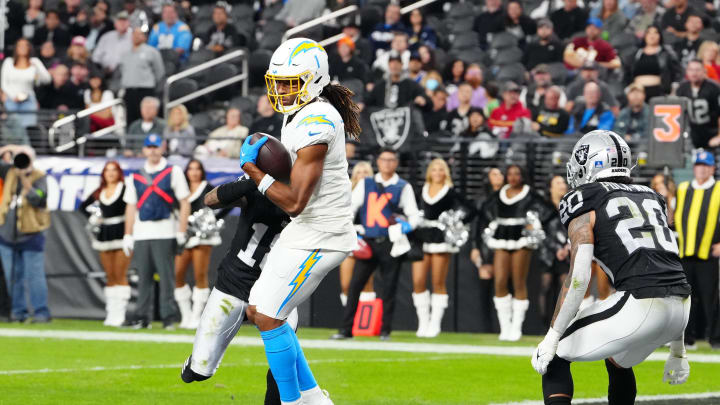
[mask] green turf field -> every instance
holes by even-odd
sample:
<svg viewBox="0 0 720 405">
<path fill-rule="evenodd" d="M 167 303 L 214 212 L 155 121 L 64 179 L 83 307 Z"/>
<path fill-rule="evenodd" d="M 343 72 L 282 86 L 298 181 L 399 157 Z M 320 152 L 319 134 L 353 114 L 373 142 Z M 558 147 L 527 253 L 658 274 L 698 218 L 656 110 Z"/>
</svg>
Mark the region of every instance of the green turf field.
<svg viewBox="0 0 720 405">
<path fill-rule="evenodd" d="M 217 374 L 206 382 L 185 384 L 179 378 L 180 366 L 191 351 L 191 332 L 154 330 L 138 332 L 103 327 L 98 321 L 79 321 L 57 320 L 48 325 L 0 324 L 0 404 L 261 404 L 264 396 L 266 365 L 262 347 L 233 345 L 229 349 Z M 365 350 L 378 339 L 354 339 L 362 350 L 334 349 L 331 343 L 319 342 L 305 351 L 318 381 L 330 394 L 336 404 L 482 404 L 541 399 L 540 378 L 531 367 L 528 356 L 505 356 L 481 354 L 432 352 L 433 345 L 414 352 L 417 343 L 442 343 L 447 345 L 506 346 L 534 346 L 541 338 L 529 337 L 518 343 L 501 345 L 493 335 L 443 334 L 437 339 L 418 339 L 410 332 L 393 333 L 393 347 L 405 347 L 404 352 L 392 349 Z M 661 381 L 663 362 L 650 360 L 635 368 L 639 395 L 684 394 L 720 391 L 720 354 L 702 345 L 693 355 L 703 355 L 703 361 L 693 362 L 690 380 L 683 386 L 664 385 Z M 573 364 L 576 398 L 595 398 L 605 396 L 607 380 L 603 363 Z M 332 331 L 325 329 L 302 329 L 298 334 L 301 340 L 326 339 Z M 7 337 L 12 333 L 34 334 L 58 332 L 73 334 L 73 338 L 43 337 Z M 152 339 L 176 338 L 187 342 L 160 342 L 132 341 L 133 338 Z M 259 335 L 254 328 L 243 326 L 240 336 L 255 338 Z M 112 332 L 112 341 L 103 340 L 96 332 Z M 672 403 L 700 403 L 694 400 L 676 400 Z"/>
</svg>

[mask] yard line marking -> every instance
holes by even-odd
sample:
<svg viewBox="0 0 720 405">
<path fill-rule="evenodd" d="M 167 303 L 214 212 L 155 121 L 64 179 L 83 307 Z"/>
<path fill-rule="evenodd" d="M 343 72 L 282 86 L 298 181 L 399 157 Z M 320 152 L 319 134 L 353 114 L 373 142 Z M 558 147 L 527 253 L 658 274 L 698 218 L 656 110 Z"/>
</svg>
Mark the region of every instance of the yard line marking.
<svg viewBox="0 0 720 405">
<path fill-rule="evenodd" d="M 720 398 L 720 392 L 706 392 L 708 393 L 684 394 L 673 394 L 669 395 L 665 394 L 661 395 L 653 395 L 637 396 L 635 402 L 649 402 L 663 400 L 680 400 L 684 401 L 691 400 Z M 573 398 L 572 403 L 575 404 L 585 404 L 601 402 L 607 402 L 607 397 L 600 398 L 595 398 L 577 399 Z M 543 401 L 528 400 L 526 401 L 490 404 L 493 405 L 544 405 Z"/>
<path fill-rule="evenodd" d="M 423 343 L 371 342 L 301 339 L 303 349 L 363 350 L 375 351 L 447 354 L 465 354 L 490 355 L 520 357 L 531 357 L 535 347 L 527 346 L 490 346 Z M 189 335 L 155 334 L 138 332 L 111 332 L 87 331 L 0 329 L 0 337 L 15 337 L 61 339 L 100 341 L 124 341 L 158 343 L 181 343 L 192 344 L 195 336 Z M 687 353 L 689 362 L 704 363 L 720 363 L 720 354 L 697 354 Z M 230 345 L 264 347 L 261 338 L 241 337 L 235 337 Z M 647 361 L 665 361 L 668 356 L 667 352 L 655 352 L 648 357 Z"/>
</svg>

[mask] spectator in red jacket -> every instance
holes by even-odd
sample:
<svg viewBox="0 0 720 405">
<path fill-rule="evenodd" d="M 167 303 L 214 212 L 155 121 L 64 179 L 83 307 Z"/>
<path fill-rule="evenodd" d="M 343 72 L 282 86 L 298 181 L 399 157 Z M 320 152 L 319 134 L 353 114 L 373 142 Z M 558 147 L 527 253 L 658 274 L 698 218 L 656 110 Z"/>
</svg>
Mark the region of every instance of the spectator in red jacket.
<svg viewBox="0 0 720 405">
<path fill-rule="evenodd" d="M 525 108 L 519 100 L 520 88 L 516 83 L 509 81 L 504 86 L 502 95 L 503 103 L 492 111 L 489 121 L 489 125 L 493 133 L 499 138 L 508 138 L 512 130 L 515 121 L 519 118 L 531 118 L 531 114 L 529 110 Z"/>
<path fill-rule="evenodd" d="M 585 30 L 586 36 L 574 38 L 564 51 L 564 61 L 569 69 L 576 69 L 582 66 L 587 62 L 596 61 L 599 65 L 609 69 L 616 69 L 621 66 L 621 62 L 614 48 L 606 41 L 600 38 L 603 26 L 603 22 L 598 18 L 594 17 L 588 19 L 587 25 Z"/>
</svg>

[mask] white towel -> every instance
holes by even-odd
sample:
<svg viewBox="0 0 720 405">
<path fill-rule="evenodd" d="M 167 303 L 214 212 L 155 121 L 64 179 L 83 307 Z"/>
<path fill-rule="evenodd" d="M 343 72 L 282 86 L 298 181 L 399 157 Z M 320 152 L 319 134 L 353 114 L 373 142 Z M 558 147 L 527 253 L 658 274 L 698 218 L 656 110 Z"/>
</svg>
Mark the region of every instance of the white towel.
<svg viewBox="0 0 720 405">
<path fill-rule="evenodd" d="M 406 235 L 402 233 L 402 229 L 401 224 L 395 224 L 388 227 L 388 233 L 390 241 L 393 242 L 393 245 L 390 253 L 392 257 L 398 257 L 408 252 L 411 247 L 408 239 Z"/>
</svg>

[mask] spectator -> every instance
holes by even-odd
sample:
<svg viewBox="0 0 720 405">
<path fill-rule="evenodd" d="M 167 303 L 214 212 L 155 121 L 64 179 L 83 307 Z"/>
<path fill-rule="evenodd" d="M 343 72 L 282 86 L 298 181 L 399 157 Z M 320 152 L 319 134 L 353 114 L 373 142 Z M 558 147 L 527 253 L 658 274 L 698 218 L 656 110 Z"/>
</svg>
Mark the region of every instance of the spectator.
<svg viewBox="0 0 720 405">
<path fill-rule="evenodd" d="M 198 147 L 195 152 L 196 157 L 198 157 L 198 153 L 203 157 L 215 156 L 236 159 L 240 157 L 240 150 L 243 142 L 248 135 L 248 128 L 242 125 L 241 118 L 242 114 L 239 108 L 229 108 L 226 113 L 225 125 L 214 130 L 210 134 L 206 142 Z"/>
<path fill-rule="evenodd" d="M 658 0 L 639 0 L 640 8 L 636 14 L 629 22 L 628 27 L 635 34 L 638 39 L 643 38 L 646 30 L 651 26 L 660 24 L 660 20 L 665 11 L 663 7 L 658 6 Z"/>
<path fill-rule="evenodd" d="M 371 65 L 375 58 L 375 50 L 373 44 L 367 39 L 361 36 L 360 28 L 356 23 L 353 22 L 343 27 L 342 32 L 345 36 L 351 39 L 355 45 L 356 52 L 355 53 L 358 58 L 367 66 Z"/>
<path fill-rule="evenodd" d="M 418 9 L 414 9 L 410 14 L 409 19 L 410 35 L 409 40 L 410 50 L 414 52 L 418 50 L 420 46 L 424 45 L 434 49 L 437 45 L 437 37 L 434 29 L 426 25 L 424 14 Z"/>
<path fill-rule="evenodd" d="M 473 31 L 477 33 L 480 46 L 484 49 L 486 49 L 491 41 L 492 35 L 496 33 L 501 32 L 505 29 L 505 14 L 502 8 L 502 0 L 486 0 L 484 9 L 474 20 L 473 27 Z"/>
<path fill-rule="evenodd" d="M 686 25 L 687 20 L 690 15 L 700 15 L 701 11 L 696 9 L 688 4 L 688 0 L 673 0 L 674 7 L 668 8 L 662 17 L 661 22 L 661 27 L 666 31 L 678 37 L 683 38 L 687 36 Z"/>
<path fill-rule="evenodd" d="M 537 30 L 537 25 L 535 21 L 524 13 L 523 7 L 519 0 L 511 0 L 507 3 L 504 21 L 505 32 L 509 32 L 517 37 L 519 46 L 524 49 L 529 38 L 536 34 Z"/>
<path fill-rule="evenodd" d="M 458 58 L 447 65 L 443 73 L 443 77 L 447 90 L 449 94 L 453 94 L 457 90 L 457 86 L 465 81 L 466 63 Z"/>
<path fill-rule="evenodd" d="M 189 114 L 187 108 L 181 104 L 170 109 L 164 133 L 164 138 L 167 143 L 167 150 L 170 155 L 191 156 L 196 145 L 194 128 L 189 122 Z"/>
<path fill-rule="evenodd" d="M 522 91 L 520 95 L 520 102 L 524 105 L 534 114 L 537 110 L 543 106 L 543 101 L 546 91 L 553 85 L 551 76 L 547 65 L 542 64 L 537 66 L 532 72 L 533 82 Z M 559 107 L 563 107 L 566 102 L 565 96 L 563 92 L 560 92 Z"/>
<path fill-rule="evenodd" d="M 394 35 L 391 44 L 390 49 L 385 51 L 379 50 L 377 53 L 378 56 L 372 66 L 373 69 L 379 72 L 386 73 L 388 72 L 388 62 L 391 55 L 395 55 L 399 56 L 402 62 L 403 71 L 407 71 L 411 54 L 410 50 L 408 48 L 408 37 L 406 33 L 401 31 L 394 32 Z"/>
<path fill-rule="evenodd" d="M 84 91 L 84 99 L 85 107 L 87 108 L 114 100 L 114 95 L 111 90 L 108 90 L 101 75 L 97 73 L 90 75 L 89 84 L 89 88 Z M 112 126 L 115 122 L 112 108 L 108 108 L 94 113 L 90 115 L 90 131 L 94 132 L 98 130 Z"/>
<path fill-rule="evenodd" d="M 410 58 L 408 66 L 408 77 L 417 83 L 422 83 L 424 78 L 427 73 L 422 68 L 422 61 L 420 57 L 417 53 L 413 53 Z"/>
<path fill-rule="evenodd" d="M 710 41 L 703 41 L 698 51 L 698 58 L 703 62 L 706 72 L 707 78 L 717 82 L 720 81 L 720 67 L 717 63 L 718 59 L 718 55 L 720 48 L 716 42 Z"/>
<path fill-rule="evenodd" d="M 715 209 L 711 203 L 720 196 L 720 184 L 714 179 L 715 167 L 715 159 L 711 151 L 699 151 L 693 158 L 693 180 L 680 183 L 678 187 L 674 222 L 677 233 L 678 249 L 682 265 L 692 289 L 691 299 L 693 303 L 684 337 L 686 345 L 690 347 L 695 346 L 696 340 L 705 336 L 713 349 L 720 349 L 720 317 L 718 301 L 718 257 L 720 257 L 720 236 Z M 692 62 L 687 68 L 698 65 Z"/>
<path fill-rule="evenodd" d="M 355 56 L 355 44 L 351 38 L 344 37 L 338 41 L 336 49 L 337 51 L 329 55 L 329 64 L 331 75 L 333 79 L 342 82 L 346 80 L 355 79 L 366 83 L 368 79 L 368 67 L 362 60 Z"/>
<path fill-rule="evenodd" d="M 646 138 L 650 123 L 650 108 L 645 102 L 646 95 L 643 87 L 637 84 L 633 84 L 628 87 L 627 93 L 628 105 L 620 111 L 613 130 L 619 135 L 624 137 L 627 141 L 639 141 Z"/>
<path fill-rule="evenodd" d="M 482 87 L 483 77 L 483 72 L 479 65 L 475 64 L 471 64 L 467 68 L 464 75 L 465 82 L 469 84 L 472 88 L 471 106 L 478 108 L 483 109 L 487 103 L 486 90 Z M 453 109 L 459 105 L 459 102 L 457 92 L 451 92 L 448 102 L 448 110 Z"/>
<path fill-rule="evenodd" d="M 457 101 L 457 106 L 448 112 L 447 117 L 448 129 L 453 135 L 458 136 L 468 128 L 468 116 L 472 107 L 471 103 L 473 91 L 472 86 L 468 83 L 462 83 L 454 95 Z"/>
<path fill-rule="evenodd" d="M 683 68 L 686 68 L 689 61 L 697 58 L 697 53 L 701 44 L 704 41 L 700 38 L 700 34 L 704 27 L 702 18 L 697 15 L 689 15 L 685 21 L 686 32 L 682 39 L 674 44 L 674 48 Z"/>
<path fill-rule="evenodd" d="M 431 91 L 432 108 L 430 110 L 423 112 L 423 122 L 424 120 L 426 130 L 431 133 L 441 130 L 445 130 L 448 122 L 448 113 L 446 108 L 447 94 L 446 90 L 442 87 L 436 87 L 435 91 Z"/>
<path fill-rule="evenodd" d="M 561 40 L 569 40 L 573 35 L 582 31 L 586 28 L 588 19 L 588 13 L 582 8 L 578 7 L 577 0 L 565 0 L 563 8 L 557 10 L 552 13 L 550 18 L 556 28 L 556 32 Z"/>
<path fill-rule="evenodd" d="M 398 107 L 416 105 L 424 110 L 429 110 L 432 104 L 430 99 L 425 93 L 423 88 L 417 83 L 403 76 L 403 67 L 401 59 L 398 55 L 392 55 L 389 60 L 389 73 L 387 77 L 375 82 L 373 87 L 365 101 L 368 106 L 386 108 L 394 108 Z"/>
<path fill-rule="evenodd" d="M 659 172 L 652 177 L 650 184 L 651 188 L 665 199 L 667 210 L 667 216 L 671 226 L 672 224 L 673 226 L 675 215 L 677 187 L 672 177 Z"/>
<path fill-rule="evenodd" d="M 49 71 L 53 82 L 38 89 L 38 97 L 41 108 L 48 109 L 65 111 L 70 110 L 81 110 L 84 106 L 82 95 L 82 91 L 70 81 L 70 72 L 66 65 L 58 64 Z"/>
<path fill-rule="evenodd" d="M 391 334 L 398 278 L 404 252 L 398 254 L 399 247 L 394 249 L 389 237 L 390 233 L 407 234 L 419 223 L 420 218 L 414 193 L 410 184 L 397 175 L 398 157 L 397 152 L 391 149 L 383 149 L 377 159 L 378 172 L 374 178 L 369 177 L 358 183 L 352 191 L 352 215 L 359 214 L 364 231 L 363 239 L 371 247 L 373 254 L 370 259 L 358 260 L 352 276 L 341 328 L 333 338 L 343 339 L 352 337 L 352 328 L 360 294 L 372 274 L 379 269 L 382 275 L 383 285 L 382 291 L 383 311 L 381 333 L 381 339 L 386 340 Z M 379 203 L 383 205 L 372 211 L 376 213 L 373 218 L 368 215 L 368 206 Z M 393 214 L 404 214 L 407 220 L 397 219 L 395 224 L 389 225 Z M 377 199 L 378 194 L 391 193 L 391 199 Z"/>
<path fill-rule="evenodd" d="M 401 17 L 400 6 L 394 2 L 390 2 L 386 8 L 385 13 L 385 18 L 384 23 L 377 24 L 369 36 L 376 52 L 379 50 L 386 50 L 390 48 L 390 44 L 394 40 L 396 32 L 409 32 L 405 26 L 401 21 Z"/>
<path fill-rule="evenodd" d="M 571 111 L 579 97 L 581 97 L 586 83 L 591 81 L 597 83 L 601 90 L 602 102 L 606 104 L 614 111 L 619 111 L 619 103 L 611 91 L 607 83 L 599 80 L 598 63 L 591 62 L 586 64 L 581 68 L 579 76 L 567 88 L 567 101 L 564 108 L 568 111 Z"/>
<path fill-rule="evenodd" d="M 530 71 L 540 64 L 547 64 L 561 62 L 563 61 L 563 47 L 560 41 L 558 41 L 553 32 L 553 24 L 551 20 L 544 18 L 537 23 L 537 39 L 529 43 L 525 48 L 522 61 L 527 70 Z"/>
<path fill-rule="evenodd" d="M 212 15 L 212 19 L 214 26 L 207 31 L 202 38 L 203 42 L 207 48 L 219 55 L 232 48 L 243 47 L 247 46 L 247 40 L 244 35 L 239 34 L 233 25 L 228 23 L 228 7 L 230 6 L 225 3 L 216 3 Z"/>
<path fill-rule="evenodd" d="M 193 36 L 188 25 L 178 19 L 178 13 L 173 3 L 165 3 L 162 8 L 162 21 L 154 25 L 147 43 L 151 46 L 159 50 L 172 49 L 178 54 L 180 62 L 183 63 L 189 58 Z"/>
<path fill-rule="evenodd" d="M 437 71 L 433 70 L 426 72 L 420 83 L 425 89 L 427 94 L 431 96 L 433 91 L 442 85 L 442 78 Z"/>
<path fill-rule="evenodd" d="M 133 251 L 133 260 L 138 270 L 138 297 L 136 305 L 135 319 L 125 323 L 135 329 L 150 328 L 151 315 L 150 310 L 152 293 L 154 289 L 153 273 L 159 275 L 159 310 L 164 329 L 174 329 L 173 322 L 175 314 L 173 294 L 175 285 L 174 268 L 174 258 L 178 249 L 184 246 L 186 241 L 187 222 L 190 209 L 188 184 L 180 167 L 171 165 L 162 157 L 164 150 L 164 143 L 160 135 L 152 134 L 145 138 L 143 150 L 146 160 L 144 166 L 136 173 L 126 179 L 126 188 L 123 200 L 126 204 L 123 250 L 128 257 Z M 178 220 L 172 212 L 175 204 L 180 205 Z"/>
<path fill-rule="evenodd" d="M 78 20 L 78 15 L 82 13 L 84 9 L 83 0 L 64 0 L 59 10 L 59 17 L 63 24 L 70 26 L 76 24 Z M 80 17 L 81 20 L 84 17 Z"/>
<path fill-rule="evenodd" d="M 469 113 L 468 126 L 466 130 L 461 133 L 459 137 L 472 141 L 461 143 L 456 143 L 451 150 L 452 153 L 462 148 L 466 149 L 468 156 L 478 156 L 483 159 L 490 159 L 496 156 L 499 145 L 495 137 L 487 126 L 485 116 L 482 110 L 476 108 L 472 108 Z"/>
<path fill-rule="evenodd" d="M 30 0 L 28 3 L 28 7 L 25 11 L 25 20 L 22 29 L 23 37 L 31 41 L 32 41 L 36 32 L 44 23 L 46 17 L 43 8 L 43 0 Z"/>
<path fill-rule="evenodd" d="M 155 95 L 155 89 L 164 77 L 165 72 L 162 57 L 158 51 L 145 43 L 146 36 L 141 28 L 134 28 L 132 35 L 133 48 L 121 58 L 119 65 L 121 76 L 121 88 L 125 89 L 124 99 L 126 108 L 127 122 L 133 122 L 139 118 L 139 103 L 143 98 Z"/>
<path fill-rule="evenodd" d="M 92 61 L 101 67 L 105 73 L 109 75 L 114 72 L 125 54 L 131 51 L 133 47 L 133 34 L 129 27 L 130 25 L 127 12 L 121 11 L 115 15 L 114 26 L 114 30 L 108 32 L 100 37 L 96 47 L 94 49 L 92 57 Z"/>
<path fill-rule="evenodd" d="M 151 16 L 148 16 L 149 12 L 142 7 L 138 7 L 136 0 L 125 0 L 123 6 L 123 11 L 127 12 L 130 23 L 130 27 L 134 28 L 141 27 L 149 27 L 151 23 Z"/>
<path fill-rule="evenodd" d="M 601 66 L 607 69 L 618 69 L 621 65 L 620 60 L 616 53 L 615 49 L 606 41 L 600 38 L 603 22 L 598 18 L 589 18 L 585 30 L 586 36 L 582 37 L 577 37 L 564 49 L 564 60 L 567 66 L 571 69 L 575 69 L 579 68 L 588 62 L 596 62 Z"/>
<path fill-rule="evenodd" d="M 486 94 L 488 101 L 484 109 L 484 116 L 489 117 L 496 108 L 500 105 L 499 94 L 500 90 L 496 82 L 490 82 L 485 86 L 486 90 Z"/>
<path fill-rule="evenodd" d="M 114 29 L 113 24 L 107 16 L 107 12 L 101 7 L 97 6 L 93 8 L 92 16 L 90 18 L 87 33 L 85 33 L 86 44 L 85 45 L 88 51 L 92 52 L 96 46 L 100 38 L 106 33 Z"/>
<path fill-rule="evenodd" d="M 418 47 L 418 54 L 422 63 L 422 70 L 428 71 L 437 70 L 438 68 L 435 58 L 435 53 L 434 49 L 426 45 L 422 45 Z"/>
<path fill-rule="evenodd" d="M 625 66 L 625 71 L 626 84 L 634 83 L 643 87 L 647 99 L 669 94 L 671 90 L 671 84 L 680 80 L 681 76 L 680 64 L 673 50 L 668 46 L 664 45 L 660 27 L 651 25 L 646 31 L 643 41 L 643 48 L 637 51 L 632 62 Z"/>
<path fill-rule="evenodd" d="M 46 12 L 45 20 L 45 24 L 36 31 L 32 41 L 33 45 L 40 47 L 45 41 L 52 41 L 56 48 L 61 49 L 65 49 L 69 46 L 71 38 L 69 32 L 66 27 L 62 26 L 60 21 L 58 12 L 55 10 L 50 10 Z"/>
<path fill-rule="evenodd" d="M 525 108 L 519 100 L 520 87 L 512 81 L 505 82 L 502 94 L 503 103 L 493 110 L 490 116 L 489 125 L 496 137 L 502 139 L 507 138 L 511 135 L 512 128 L 516 120 L 520 118 L 526 118 L 531 119 L 531 112 Z"/>
<path fill-rule="evenodd" d="M 293 27 L 314 19 L 321 16 L 325 8 L 325 1 L 321 0 L 285 0 L 281 10 L 275 17 L 276 20 L 284 21 L 288 27 Z"/>
<path fill-rule="evenodd" d="M 37 125 L 37 119 L 38 99 L 35 93 L 35 86 L 51 82 L 50 75 L 40 60 L 33 56 L 31 43 L 25 39 L 21 39 L 16 42 L 13 56 L 4 61 L 0 72 L 2 95 L 6 113 L 12 113 L 19 124 L 25 128 Z"/>
<path fill-rule="evenodd" d="M 690 98 L 690 134 L 695 148 L 714 148 L 720 145 L 720 134 L 718 130 L 720 123 L 720 86 L 713 81 L 707 80 L 704 65 L 700 60 L 693 60 L 688 63 L 686 70 L 686 80 L 681 83 L 676 92 L 677 96 Z"/>
<path fill-rule="evenodd" d="M 39 59 L 41 60 L 46 69 L 49 69 L 60 63 L 60 58 L 56 56 L 56 51 L 55 47 L 52 42 L 48 41 L 48 42 L 43 43 L 40 49 Z"/>
<path fill-rule="evenodd" d="M 82 97 L 84 90 L 89 87 L 88 79 L 89 81 L 89 70 L 87 65 L 83 63 L 79 62 L 75 62 L 71 64 L 70 73 L 70 81 L 76 86 L 80 89 L 80 96 Z"/>
<path fill-rule="evenodd" d="M 72 39 L 71 44 L 67 51 L 67 57 L 65 61 L 65 65 L 71 66 L 75 63 L 87 64 L 90 56 L 88 51 L 86 47 L 86 41 L 84 37 L 80 36 L 77 36 Z"/>
<path fill-rule="evenodd" d="M 594 12 L 590 15 L 595 18 L 599 18 L 603 22 L 604 33 L 607 33 L 606 38 L 612 38 L 623 32 L 628 24 L 628 20 L 619 7 L 618 0 L 601 0 L 601 5 L 597 13 Z"/>
<path fill-rule="evenodd" d="M 561 108 L 559 102 L 563 95 L 562 89 L 557 86 L 550 86 L 546 91 L 543 98 L 542 103 L 532 114 L 532 122 L 531 126 L 533 130 L 546 137 L 563 137 L 568 128 L 570 119 L 568 112 Z"/>
<path fill-rule="evenodd" d="M 25 323 L 29 316 L 26 298 L 26 289 L 29 296 L 33 314 L 33 323 L 50 323 L 50 313 L 48 307 L 48 294 L 45 273 L 45 238 L 44 231 L 50 227 L 50 213 L 47 208 L 47 182 L 45 172 L 34 168 L 35 151 L 28 147 L 11 147 L 16 164 L 0 163 L 0 176 L 4 183 L 0 207 L 0 258 L 4 272 L 5 280 L 11 299 L 11 320 Z M 24 165 L 18 164 L 21 160 L 25 160 Z"/>
<path fill-rule="evenodd" d="M 257 132 L 262 132 L 273 136 L 279 139 L 281 135 L 281 131 L 283 120 L 281 115 L 277 114 L 271 105 L 267 97 L 261 95 L 257 102 L 257 110 L 256 108 L 257 115 L 253 121 L 248 134 L 253 134 Z"/>
<path fill-rule="evenodd" d="M 597 83 L 593 82 L 587 82 L 584 87 L 582 101 L 576 103 L 571 112 L 570 122 L 568 130 L 568 134 L 582 133 L 584 134 L 596 129 L 611 130 L 613 129 L 615 118 L 608 106 L 601 102 L 601 90 Z"/>
<path fill-rule="evenodd" d="M 125 156 L 130 157 L 140 153 L 143 140 L 150 134 L 163 134 L 165 131 L 165 122 L 158 117 L 160 102 L 156 97 L 148 96 L 143 98 L 140 104 L 140 118 L 132 122 L 128 127 L 127 131 Z"/>
</svg>

